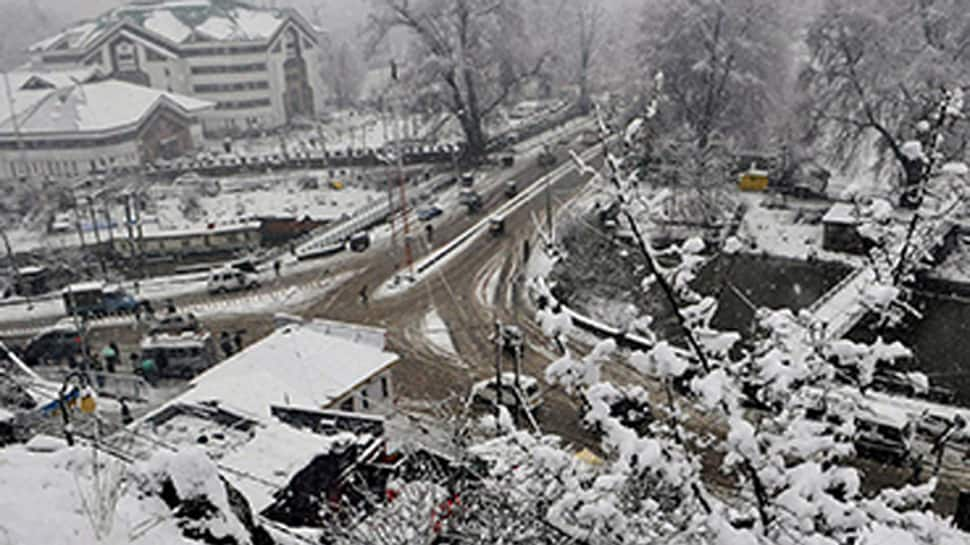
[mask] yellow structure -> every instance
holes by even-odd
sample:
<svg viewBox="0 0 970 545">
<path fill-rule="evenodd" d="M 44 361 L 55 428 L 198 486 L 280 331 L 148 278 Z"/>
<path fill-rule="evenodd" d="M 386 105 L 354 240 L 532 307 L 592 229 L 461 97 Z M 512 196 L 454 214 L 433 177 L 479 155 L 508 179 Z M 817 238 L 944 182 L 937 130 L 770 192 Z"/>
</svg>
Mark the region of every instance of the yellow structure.
<svg viewBox="0 0 970 545">
<path fill-rule="evenodd" d="M 343 182 L 336 180 L 332 180 L 330 183 L 330 187 L 335 190 L 341 190 L 345 187 Z"/>
<path fill-rule="evenodd" d="M 768 174 L 766 171 L 752 169 L 740 174 L 738 186 L 741 191 L 762 191 L 767 189 L 769 181 Z"/>
</svg>

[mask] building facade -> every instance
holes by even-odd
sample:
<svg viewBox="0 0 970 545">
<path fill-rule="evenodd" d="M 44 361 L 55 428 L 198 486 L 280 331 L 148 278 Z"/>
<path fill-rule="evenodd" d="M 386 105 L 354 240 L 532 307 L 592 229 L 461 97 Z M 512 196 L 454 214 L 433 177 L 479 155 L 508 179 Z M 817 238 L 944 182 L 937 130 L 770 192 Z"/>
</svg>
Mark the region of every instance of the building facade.
<svg viewBox="0 0 970 545">
<path fill-rule="evenodd" d="M 192 151 L 202 144 L 201 115 L 212 109 L 213 103 L 116 80 L 104 80 L 96 69 L 67 72 L 4 74 L 4 85 L 0 86 L 0 179 L 65 179 L 97 173 L 121 172 L 138 169 L 145 163 L 162 158 L 174 158 Z"/>
<path fill-rule="evenodd" d="M 320 74 L 321 58 L 316 30 L 296 10 L 258 8 L 233 0 L 142 0 L 112 10 L 92 21 L 83 22 L 30 47 L 31 64 L 36 67 L 65 69 L 82 66 L 96 66 L 112 77 L 130 82 L 213 102 L 216 106 L 201 118 L 205 134 L 211 136 L 235 135 L 275 128 L 313 118 L 323 109 L 325 90 Z"/>
</svg>

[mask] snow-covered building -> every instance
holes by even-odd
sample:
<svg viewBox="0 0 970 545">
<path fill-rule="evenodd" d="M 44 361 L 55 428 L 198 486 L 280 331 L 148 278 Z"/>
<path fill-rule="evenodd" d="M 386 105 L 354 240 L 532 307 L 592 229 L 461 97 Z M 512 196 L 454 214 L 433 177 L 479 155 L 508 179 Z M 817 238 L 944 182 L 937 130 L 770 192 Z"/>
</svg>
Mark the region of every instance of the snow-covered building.
<svg viewBox="0 0 970 545">
<path fill-rule="evenodd" d="M 311 409 L 335 409 L 346 412 L 387 414 L 392 408 L 394 392 L 391 369 L 399 358 L 397 354 L 384 351 L 384 334 L 382 330 L 355 325 L 321 321 L 285 324 L 265 338 L 255 343 L 193 379 L 188 390 L 177 399 L 182 402 L 212 402 L 253 415 L 269 416 L 273 406 L 290 406 Z"/>
<path fill-rule="evenodd" d="M 212 108 L 213 103 L 121 81 L 103 78 L 100 70 L 88 68 L 68 71 L 40 72 L 17 72 L 4 75 L 4 85 L 0 86 L 0 179 L 64 179 L 94 173 L 138 168 L 146 161 L 179 156 L 201 145 L 202 133 L 199 116 Z"/>
<path fill-rule="evenodd" d="M 320 72 L 320 44 L 316 29 L 295 10 L 257 7 L 237 0 L 136 0 L 111 10 L 92 20 L 83 21 L 30 47 L 28 51 L 34 66 L 62 68 L 84 66 L 98 66 L 114 77 L 158 89 L 189 95 L 215 103 L 215 108 L 204 116 L 203 125 L 208 134 L 231 134 L 282 126 L 302 118 L 312 118 L 322 110 L 325 92 Z"/>
</svg>

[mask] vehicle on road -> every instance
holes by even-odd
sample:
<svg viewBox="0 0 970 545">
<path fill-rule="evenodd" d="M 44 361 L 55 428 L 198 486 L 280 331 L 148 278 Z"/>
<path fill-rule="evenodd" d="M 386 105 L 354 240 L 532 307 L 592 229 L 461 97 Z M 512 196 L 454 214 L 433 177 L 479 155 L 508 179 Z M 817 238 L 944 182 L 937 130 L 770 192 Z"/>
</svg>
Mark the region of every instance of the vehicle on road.
<svg viewBox="0 0 970 545">
<path fill-rule="evenodd" d="M 443 214 L 443 210 L 437 206 L 431 205 L 418 210 L 417 215 L 418 219 L 422 221 L 429 221 Z"/>
<path fill-rule="evenodd" d="M 510 180 L 505 183 L 505 187 L 504 192 L 506 196 L 510 198 L 514 196 L 518 193 L 517 182 L 514 180 Z"/>
<path fill-rule="evenodd" d="M 525 346 L 525 338 L 522 329 L 515 325 L 507 324 L 502 324 L 500 331 L 500 341 L 503 350 L 513 356 L 521 356 Z"/>
<path fill-rule="evenodd" d="M 362 252 L 369 248 L 371 242 L 370 235 L 366 232 L 359 232 L 350 237 L 348 244 L 349 249 L 354 252 Z"/>
<path fill-rule="evenodd" d="M 460 177 L 460 186 L 468 188 L 473 187 L 475 178 L 473 172 L 463 172 Z"/>
<path fill-rule="evenodd" d="M 483 204 L 481 196 L 473 190 L 463 190 L 459 195 L 459 203 L 467 207 L 469 213 L 473 213 L 481 209 Z"/>
<path fill-rule="evenodd" d="M 216 345 L 210 333 L 206 332 L 185 332 L 179 335 L 160 334 L 156 335 L 150 335 L 142 339 L 140 344 L 142 361 L 149 359 L 154 360 L 159 376 L 174 378 L 190 378 L 214 365 L 217 361 Z"/>
<path fill-rule="evenodd" d="M 557 158 L 553 152 L 547 148 L 545 148 L 539 153 L 537 161 L 539 166 L 547 168 L 554 166 L 557 162 Z"/>
<path fill-rule="evenodd" d="M 69 285 L 62 290 L 62 297 L 66 313 L 70 315 L 89 316 L 98 316 L 133 312 L 139 307 L 144 305 L 144 301 L 138 301 L 118 286 L 110 286 L 97 281 Z"/>
<path fill-rule="evenodd" d="M 496 237 L 500 236 L 504 234 L 505 228 L 505 221 L 503 217 L 499 216 L 494 216 L 489 219 L 489 231 L 492 236 Z"/>
<path fill-rule="evenodd" d="M 234 269 L 230 268 L 219 269 L 213 270 L 207 281 L 207 290 L 210 294 L 223 293 L 258 288 L 260 284 L 259 280 L 255 275 Z"/>
<path fill-rule="evenodd" d="M 858 414 L 855 419 L 855 434 L 853 438 L 856 451 L 860 455 L 886 461 L 898 465 L 903 465 L 910 457 L 914 433 L 913 426 L 905 414 L 885 409 L 877 411 L 873 410 Z"/>
<path fill-rule="evenodd" d="M 519 389 L 516 389 L 515 373 L 507 372 L 501 375 L 501 385 L 496 389 L 497 382 L 495 376 L 474 384 L 471 391 L 471 402 L 477 406 L 494 408 L 498 402 L 510 409 L 515 409 L 519 403 L 531 411 L 538 409 L 542 404 L 543 400 L 540 392 L 538 380 L 532 376 L 519 374 Z"/>
<path fill-rule="evenodd" d="M 173 313 L 151 321 L 148 331 L 150 335 L 165 334 L 173 334 L 178 335 L 187 332 L 192 332 L 199 331 L 200 325 L 194 314 L 190 313 Z"/>
<path fill-rule="evenodd" d="M 45 329 L 29 340 L 22 352 L 21 359 L 29 366 L 41 365 L 51 365 L 69 361 L 82 351 L 83 344 L 81 334 L 75 325 L 69 321 L 65 321 Z"/>
</svg>

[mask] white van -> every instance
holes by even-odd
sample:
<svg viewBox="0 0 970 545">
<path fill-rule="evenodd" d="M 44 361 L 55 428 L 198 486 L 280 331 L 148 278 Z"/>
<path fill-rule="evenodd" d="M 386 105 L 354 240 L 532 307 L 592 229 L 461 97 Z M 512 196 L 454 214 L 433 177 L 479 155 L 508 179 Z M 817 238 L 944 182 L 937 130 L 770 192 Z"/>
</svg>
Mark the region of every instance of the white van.
<svg viewBox="0 0 970 545">
<path fill-rule="evenodd" d="M 214 269 L 207 280 L 207 291 L 211 294 L 224 293 L 248 289 L 255 289 L 259 287 L 259 280 L 255 275 L 232 268 Z"/>
</svg>

